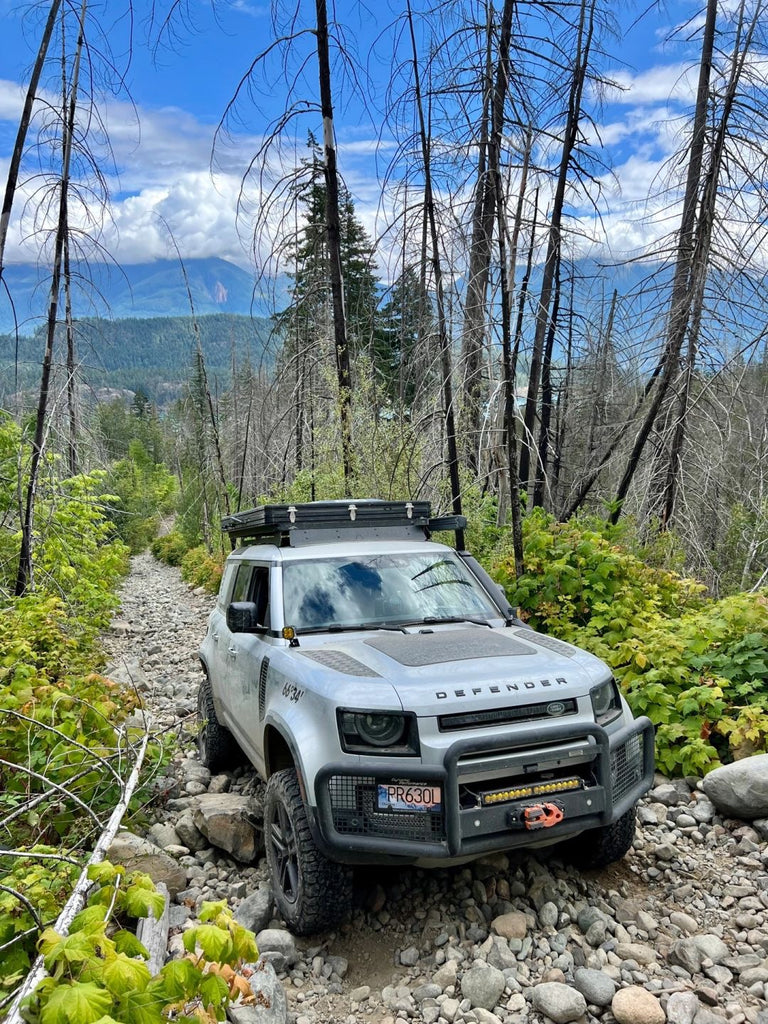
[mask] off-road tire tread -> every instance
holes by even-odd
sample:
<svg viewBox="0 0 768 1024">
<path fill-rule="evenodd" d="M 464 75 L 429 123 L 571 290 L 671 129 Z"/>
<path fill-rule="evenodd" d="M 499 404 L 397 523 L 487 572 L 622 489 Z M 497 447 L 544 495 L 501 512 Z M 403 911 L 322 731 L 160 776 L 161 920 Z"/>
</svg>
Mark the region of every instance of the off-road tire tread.
<svg viewBox="0 0 768 1024">
<path fill-rule="evenodd" d="M 205 731 L 205 750 L 198 746 L 202 763 L 213 772 L 223 771 L 237 766 L 243 762 L 243 753 L 230 731 L 219 722 L 216 714 L 210 679 L 205 675 L 201 681 L 198 693 L 198 716 L 200 729 Z"/>
<path fill-rule="evenodd" d="M 636 831 L 636 808 L 634 804 L 630 809 L 610 825 L 586 831 L 563 845 L 568 848 L 564 852 L 566 859 L 576 867 L 587 870 L 603 868 L 623 858 L 632 846 Z"/>
<path fill-rule="evenodd" d="M 274 773 L 268 780 L 264 804 L 264 830 L 267 860 L 272 878 L 276 907 L 292 933 L 301 936 L 314 934 L 332 929 L 348 915 L 352 901 L 352 868 L 328 859 L 315 845 L 295 768 L 287 768 Z M 297 844 L 301 882 L 299 898 L 294 905 L 282 898 L 272 862 L 269 835 L 271 821 L 270 810 L 271 802 L 277 799 L 282 801 L 291 819 Z"/>
</svg>

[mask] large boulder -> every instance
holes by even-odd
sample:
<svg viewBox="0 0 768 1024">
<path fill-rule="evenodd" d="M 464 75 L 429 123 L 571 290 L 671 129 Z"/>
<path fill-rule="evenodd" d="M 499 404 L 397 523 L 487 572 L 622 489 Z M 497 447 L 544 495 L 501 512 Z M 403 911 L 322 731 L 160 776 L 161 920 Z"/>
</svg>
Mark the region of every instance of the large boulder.
<svg viewBox="0 0 768 1024">
<path fill-rule="evenodd" d="M 206 793 L 197 797 L 193 816 L 194 824 L 211 844 L 232 854 L 235 859 L 244 863 L 251 863 L 261 855 L 264 849 L 261 805 L 251 797 L 230 793 Z"/>
<path fill-rule="evenodd" d="M 705 793 L 721 813 L 738 819 L 749 820 L 765 817 L 768 813 L 768 753 L 745 758 L 714 770 L 703 778 L 702 785 Z"/>
<path fill-rule="evenodd" d="M 148 874 L 156 884 L 165 883 L 172 898 L 187 885 L 186 871 L 176 860 L 153 843 L 130 832 L 122 831 L 114 839 L 107 852 L 107 858 L 112 864 L 124 866 L 127 872 L 138 871 Z"/>
</svg>

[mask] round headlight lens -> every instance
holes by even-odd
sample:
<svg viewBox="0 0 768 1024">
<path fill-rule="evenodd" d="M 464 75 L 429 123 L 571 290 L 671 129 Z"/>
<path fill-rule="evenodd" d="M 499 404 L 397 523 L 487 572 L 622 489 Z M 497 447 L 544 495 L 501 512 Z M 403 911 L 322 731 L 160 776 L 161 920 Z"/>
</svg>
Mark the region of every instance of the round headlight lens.
<svg viewBox="0 0 768 1024">
<path fill-rule="evenodd" d="M 620 702 L 614 682 L 610 680 L 601 686 L 591 691 L 591 699 L 595 718 L 598 723 L 602 723 L 615 717 L 621 710 Z"/>
<path fill-rule="evenodd" d="M 369 713 L 355 715 L 355 723 L 358 735 L 366 742 L 374 746 L 385 747 L 394 745 L 402 741 L 406 723 L 402 716 L 391 714 L 380 714 Z"/>
</svg>

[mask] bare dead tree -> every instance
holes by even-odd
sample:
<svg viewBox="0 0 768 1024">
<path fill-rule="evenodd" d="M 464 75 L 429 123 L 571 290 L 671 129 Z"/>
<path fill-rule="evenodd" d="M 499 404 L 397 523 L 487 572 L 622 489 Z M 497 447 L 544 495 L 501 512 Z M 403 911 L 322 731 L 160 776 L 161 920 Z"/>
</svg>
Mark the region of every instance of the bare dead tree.
<svg viewBox="0 0 768 1024">
<path fill-rule="evenodd" d="M 78 97 L 78 88 L 81 60 L 85 39 L 85 22 L 88 0 L 82 0 L 80 11 L 68 106 L 61 125 L 62 139 L 61 175 L 59 189 L 59 205 L 47 320 L 46 345 L 43 360 L 40 387 L 22 525 L 20 551 L 15 591 L 16 596 L 22 596 L 32 584 L 32 541 L 35 499 L 41 462 L 43 453 L 51 374 L 63 261 L 68 229 L 70 172 Z"/>
<path fill-rule="evenodd" d="M 696 103 L 674 274 L 672 284 L 666 341 L 662 357 L 646 388 L 646 396 L 653 387 L 654 394 L 638 431 L 615 495 L 614 507 L 609 517 L 612 522 L 617 521 L 649 435 L 678 367 L 680 354 L 690 320 L 692 295 L 692 277 L 696 247 L 696 216 L 706 140 L 706 124 L 716 28 L 717 0 L 707 0 L 706 17 L 703 34 Z"/>
<path fill-rule="evenodd" d="M 424 202 L 429 227 L 432 251 L 431 258 L 436 293 L 435 297 L 441 359 L 443 404 L 443 413 L 445 420 L 446 448 L 453 513 L 457 515 L 462 515 L 461 492 L 452 385 L 452 364 L 445 310 L 439 240 L 432 183 L 430 146 L 424 113 L 419 65 L 419 57 L 410 0 L 406 1 L 406 14 L 411 45 L 414 92 L 414 102 L 417 118 L 424 178 Z M 456 542 L 459 549 L 464 549 L 464 530 L 456 530 Z"/>
<path fill-rule="evenodd" d="M 477 471 L 476 441 L 479 432 L 483 385 L 481 368 L 485 344 L 487 311 L 487 296 L 491 262 L 496 201 L 498 192 L 489 152 L 491 145 L 500 146 L 506 98 L 510 80 L 510 53 L 514 0 L 505 0 L 501 17 L 495 75 L 493 67 L 493 6 L 488 4 L 486 19 L 486 53 L 483 94 L 478 142 L 478 163 L 469 252 L 461 356 L 463 379 L 463 430 L 465 441 L 465 455 L 472 470 Z M 489 133 L 498 135 L 496 141 L 489 139 Z"/>
<path fill-rule="evenodd" d="M 327 11 L 325 0 L 316 0 L 316 29 L 323 136 L 324 170 L 326 189 L 326 225 L 333 312 L 334 347 L 338 380 L 343 472 L 348 494 L 354 493 L 353 476 L 351 415 L 352 388 L 345 312 L 339 216 L 339 188 L 334 133 Z"/>
<path fill-rule="evenodd" d="M 52 0 L 25 96 L 25 100 L 11 157 L 2 208 L 0 212 L 0 280 L 2 279 L 6 241 L 15 194 L 17 189 L 20 169 L 32 116 L 34 104 L 38 94 L 40 78 L 44 68 L 48 50 L 58 16 L 61 0 Z"/>
<path fill-rule="evenodd" d="M 583 115 L 582 100 L 590 66 L 592 42 L 595 29 L 596 0 L 581 0 L 568 94 L 566 120 L 563 130 L 559 164 L 549 221 L 546 255 L 537 305 L 535 331 L 529 369 L 528 390 L 524 414 L 525 435 L 521 452 L 519 474 L 521 487 L 528 489 L 532 460 L 537 450 L 532 442 L 536 424 L 543 359 L 548 332 L 556 328 L 558 310 L 552 307 L 561 256 L 562 226 L 566 191 L 571 179 L 572 163 L 579 139 Z"/>
</svg>

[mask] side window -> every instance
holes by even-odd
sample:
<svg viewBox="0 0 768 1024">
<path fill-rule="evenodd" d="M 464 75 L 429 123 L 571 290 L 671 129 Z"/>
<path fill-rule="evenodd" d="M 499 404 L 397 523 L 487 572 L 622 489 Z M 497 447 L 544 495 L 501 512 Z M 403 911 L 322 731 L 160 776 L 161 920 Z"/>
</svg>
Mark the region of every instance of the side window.
<svg viewBox="0 0 768 1024">
<path fill-rule="evenodd" d="M 269 627 L 269 568 L 247 564 L 241 564 L 238 568 L 230 598 L 231 602 L 251 601 L 256 605 L 257 613 L 257 621 L 260 626 Z"/>
<path fill-rule="evenodd" d="M 227 605 L 232 598 L 229 596 L 237 570 L 237 566 L 232 563 L 227 563 L 220 587 L 218 597 L 217 603 L 222 612 L 225 610 Z"/>
<path fill-rule="evenodd" d="M 254 567 L 250 599 L 255 603 L 257 610 L 257 623 L 268 628 L 270 625 L 269 602 L 269 569 L 265 567 Z"/>
<path fill-rule="evenodd" d="M 254 566 L 244 563 L 239 566 L 230 598 L 230 602 L 238 602 L 250 600 L 249 593 L 251 578 L 254 572 Z"/>
</svg>

